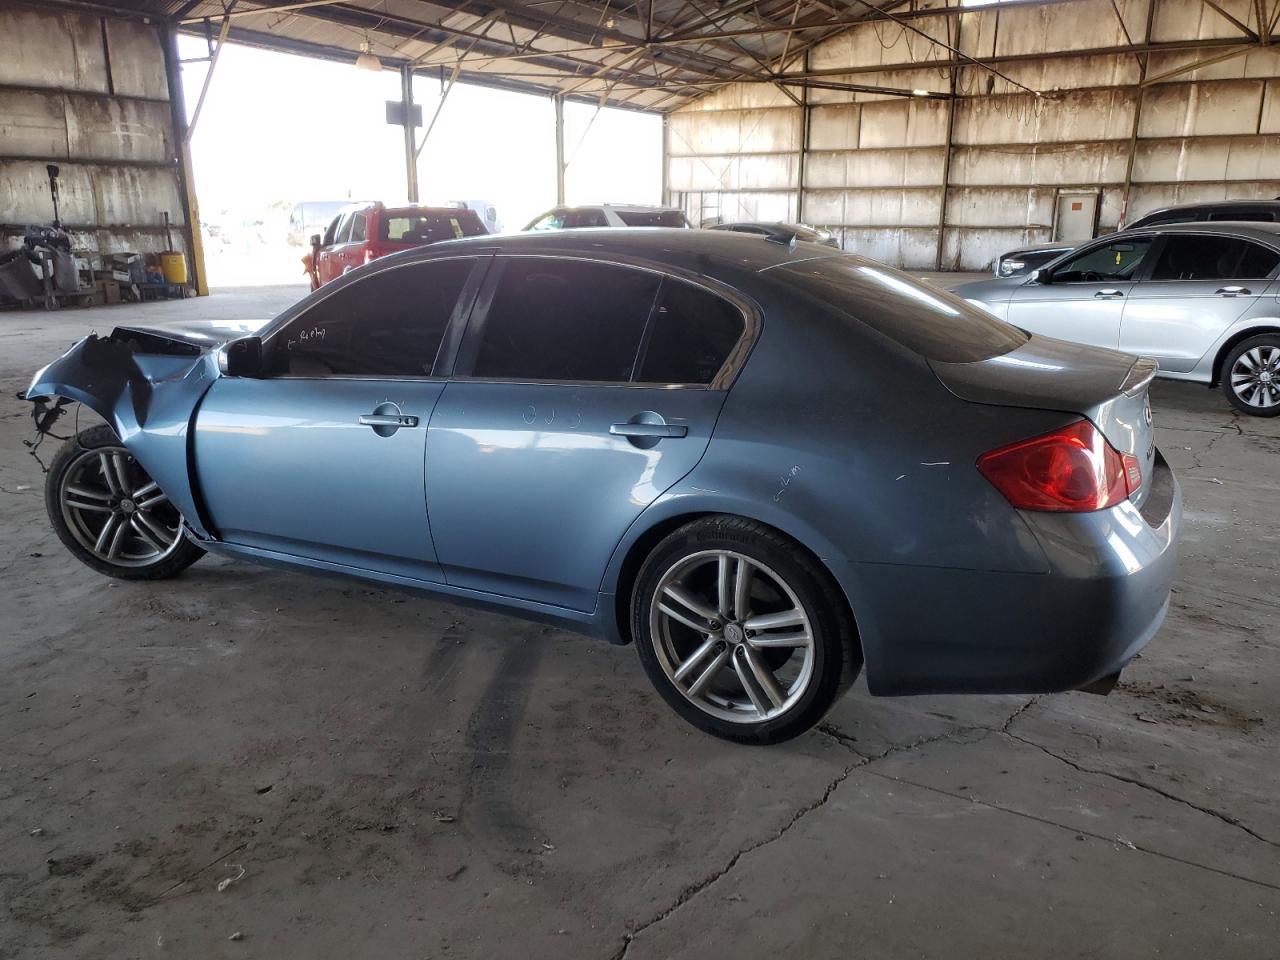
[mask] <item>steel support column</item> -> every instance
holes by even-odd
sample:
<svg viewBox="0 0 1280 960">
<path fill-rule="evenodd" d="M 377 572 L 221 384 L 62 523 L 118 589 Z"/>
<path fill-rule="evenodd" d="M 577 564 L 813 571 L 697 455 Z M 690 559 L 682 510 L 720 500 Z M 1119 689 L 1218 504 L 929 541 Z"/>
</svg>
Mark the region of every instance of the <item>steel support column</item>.
<svg viewBox="0 0 1280 960">
<path fill-rule="evenodd" d="M 952 164 L 955 117 L 958 100 L 958 83 L 961 66 L 957 63 L 951 67 L 949 80 L 950 98 L 948 102 L 943 165 L 940 190 L 935 269 L 942 271 L 946 236 L 951 164 Z M 963 23 L 963 16 L 955 20 L 955 45 L 958 49 L 961 44 L 961 30 Z"/>
<path fill-rule="evenodd" d="M 404 153 L 406 176 L 406 188 L 408 202 L 416 204 L 419 200 L 419 190 L 417 165 L 418 153 L 415 140 L 414 111 L 413 93 L 412 86 L 414 73 L 412 65 L 406 64 L 400 68 L 403 117 L 404 121 Z"/>
<path fill-rule="evenodd" d="M 566 169 L 565 158 L 564 115 L 564 97 L 560 94 L 555 94 L 553 98 L 555 122 L 556 176 L 556 204 L 562 206 L 565 202 L 565 173 Z"/>
<path fill-rule="evenodd" d="M 1145 99 L 1147 74 L 1150 58 L 1149 53 L 1144 53 L 1138 59 L 1139 72 L 1134 105 L 1134 111 L 1130 134 L 1121 200 L 1121 207 L 1119 225 L 1123 226 L 1128 218 L 1133 174 L 1136 158 L 1142 114 Z M 1157 0 L 1148 0 L 1148 9 L 1143 42 L 1145 46 L 1150 44 Z"/>
<path fill-rule="evenodd" d="M 199 211 L 194 182 L 179 53 L 177 47 L 177 32 L 172 25 L 164 28 L 162 41 L 171 116 L 171 124 L 179 193 L 186 222 L 186 235 L 189 244 L 188 256 L 192 282 L 198 296 L 207 296 L 209 292 L 203 246 L 199 223 Z"/>
</svg>

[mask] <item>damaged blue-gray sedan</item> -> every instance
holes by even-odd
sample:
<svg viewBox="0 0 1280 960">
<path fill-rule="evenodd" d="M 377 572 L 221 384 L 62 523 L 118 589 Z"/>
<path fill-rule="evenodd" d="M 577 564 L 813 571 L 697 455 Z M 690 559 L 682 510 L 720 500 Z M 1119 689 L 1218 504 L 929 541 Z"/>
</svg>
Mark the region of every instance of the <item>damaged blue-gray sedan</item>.
<svg viewBox="0 0 1280 960">
<path fill-rule="evenodd" d="M 440 244 L 371 263 L 314 293 L 264 326 L 119 327 L 106 338 L 88 337 L 38 374 L 27 392 L 46 431 L 64 400 L 83 402 L 106 421 L 68 440 L 47 477 L 48 513 L 61 540 L 87 566 L 110 576 L 151 581 L 178 574 L 208 551 L 414 588 L 635 644 L 658 693 L 686 720 L 722 738 L 753 743 L 780 742 L 813 726 L 864 666 L 870 693 L 1104 691 L 1158 628 L 1167 610 L 1181 515 L 1179 486 L 1154 444 L 1147 390 L 1155 364 L 1120 353 L 1032 335 L 879 263 L 792 240 L 695 231 L 582 231 Z"/>
</svg>

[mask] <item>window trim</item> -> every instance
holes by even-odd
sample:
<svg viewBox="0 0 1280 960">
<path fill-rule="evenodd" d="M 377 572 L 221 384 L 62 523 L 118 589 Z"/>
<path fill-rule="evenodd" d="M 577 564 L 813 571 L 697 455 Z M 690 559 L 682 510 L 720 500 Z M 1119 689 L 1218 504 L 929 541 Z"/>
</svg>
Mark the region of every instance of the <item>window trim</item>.
<svg viewBox="0 0 1280 960">
<path fill-rule="evenodd" d="M 664 389 L 725 391 L 729 389 L 745 364 L 758 338 L 762 326 L 760 310 L 753 302 L 727 285 L 708 277 L 668 265 L 659 265 L 625 256 L 603 257 L 566 251 L 551 253 L 498 253 L 493 258 L 493 268 L 488 272 L 461 337 L 453 368 L 447 373 L 448 379 L 464 382 L 508 384 L 620 387 L 639 389 Z M 656 275 L 659 281 L 632 364 L 633 377 L 642 348 L 650 338 L 663 283 L 667 277 L 687 282 L 727 301 L 742 313 L 744 330 L 710 383 L 670 383 L 628 380 L 618 381 L 481 377 L 472 375 L 496 290 L 505 271 L 506 263 L 515 259 L 545 259 L 591 263 L 633 269 Z"/>
<path fill-rule="evenodd" d="M 269 358 L 279 337 L 294 324 L 301 321 L 331 297 L 345 289 L 391 271 L 456 260 L 471 260 L 472 265 L 448 320 L 436 352 L 430 374 L 369 376 L 349 374 L 326 376 L 279 374 L 263 375 L 262 380 L 358 381 L 371 382 L 377 381 L 442 382 L 450 378 L 441 371 L 452 364 L 461 330 L 465 327 L 493 258 L 493 250 L 480 250 L 473 252 L 433 257 L 386 265 L 376 269 L 351 274 L 323 286 L 315 293 L 325 293 L 297 312 L 284 318 L 261 334 L 264 362 Z"/>
</svg>

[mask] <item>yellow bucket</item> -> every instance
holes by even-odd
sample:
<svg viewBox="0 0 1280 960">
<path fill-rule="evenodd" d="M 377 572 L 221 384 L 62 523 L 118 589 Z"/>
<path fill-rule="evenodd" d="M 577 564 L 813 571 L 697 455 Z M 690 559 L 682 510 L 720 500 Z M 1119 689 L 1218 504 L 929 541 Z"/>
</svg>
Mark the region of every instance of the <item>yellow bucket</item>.
<svg viewBox="0 0 1280 960">
<path fill-rule="evenodd" d="M 179 252 L 169 251 L 160 253 L 161 268 L 166 282 L 172 284 L 185 285 L 187 281 L 187 270 L 184 255 Z"/>
</svg>

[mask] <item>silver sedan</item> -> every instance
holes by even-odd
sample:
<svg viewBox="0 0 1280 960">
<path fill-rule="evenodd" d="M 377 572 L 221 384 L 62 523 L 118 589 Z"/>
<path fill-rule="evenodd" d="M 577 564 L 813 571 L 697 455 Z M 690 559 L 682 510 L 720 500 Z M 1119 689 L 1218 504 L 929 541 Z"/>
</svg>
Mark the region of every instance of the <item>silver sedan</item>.
<svg viewBox="0 0 1280 960">
<path fill-rule="evenodd" d="M 1280 224 L 1271 223 L 1220 222 L 1178 224 L 1126 231 L 1081 246 L 1029 275 L 979 281 L 956 288 L 957 294 L 1027 331 L 1156 358 L 1160 376 L 1220 386 L 1230 403 L 1249 415 L 1276 416 L 1280 411 Z"/>
</svg>

